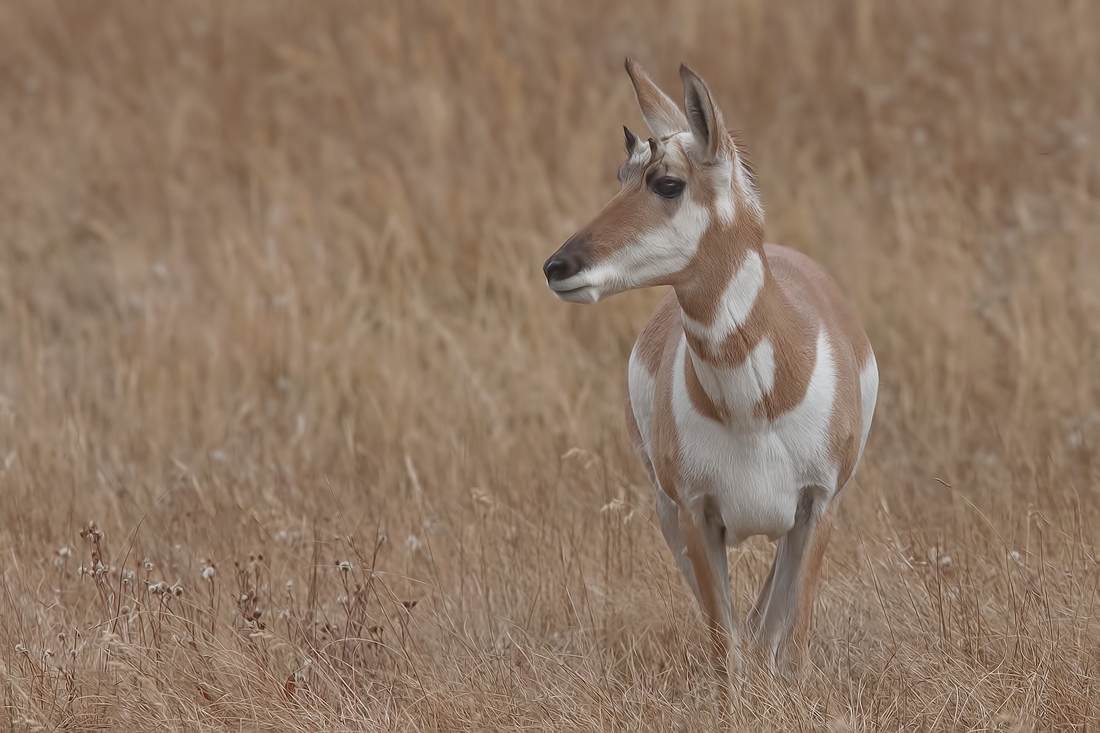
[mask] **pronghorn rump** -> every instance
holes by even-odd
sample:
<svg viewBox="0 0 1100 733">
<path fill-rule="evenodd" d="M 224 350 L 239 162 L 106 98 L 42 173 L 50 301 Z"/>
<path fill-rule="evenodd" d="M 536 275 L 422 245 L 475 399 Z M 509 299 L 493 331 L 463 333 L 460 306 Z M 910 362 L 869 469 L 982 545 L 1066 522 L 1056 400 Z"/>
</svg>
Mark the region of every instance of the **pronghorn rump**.
<svg viewBox="0 0 1100 733">
<path fill-rule="evenodd" d="M 627 421 L 635 449 L 654 486 L 661 530 L 710 627 L 715 661 L 724 670 L 730 653 L 738 666 L 739 625 L 731 600 L 725 548 L 761 534 L 777 542 L 775 561 L 749 617 L 749 631 L 755 648 L 786 668 L 800 656 L 836 501 L 858 465 L 870 428 L 878 387 L 877 364 L 857 316 L 825 270 L 805 254 L 763 241 L 763 208 L 740 142 L 727 131 L 705 83 L 690 68 L 680 67 L 686 95 L 683 112 L 655 85 L 640 66 L 628 59 L 626 66 L 652 137 L 644 142 L 626 128 L 627 160 L 618 172 L 622 190 L 544 264 L 548 285 L 563 300 L 590 303 L 626 289 L 669 284 L 671 289 L 639 336 L 629 362 Z"/>
</svg>

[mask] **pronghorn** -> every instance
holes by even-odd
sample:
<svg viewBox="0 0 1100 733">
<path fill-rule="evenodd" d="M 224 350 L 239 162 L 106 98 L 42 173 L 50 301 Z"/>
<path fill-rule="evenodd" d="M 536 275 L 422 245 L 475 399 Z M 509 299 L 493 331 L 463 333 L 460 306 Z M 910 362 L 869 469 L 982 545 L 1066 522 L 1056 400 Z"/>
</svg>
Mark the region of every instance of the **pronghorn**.
<svg viewBox="0 0 1100 733">
<path fill-rule="evenodd" d="M 653 484 L 661 530 L 706 619 L 718 671 L 740 667 L 739 636 L 731 601 L 726 549 L 756 534 L 778 542 L 774 562 L 748 618 L 749 637 L 771 666 L 789 670 L 801 659 L 819 572 L 839 497 L 862 456 L 876 401 L 878 382 L 877 362 L 858 318 L 826 271 L 807 255 L 763 241 L 763 208 L 739 140 L 727 129 L 704 81 L 682 64 L 686 116 L 634 60 L 625 63 L 642 113 L 653 136 L 644 142 L 625 128 L 628 158 L 619 171 L 621 191 L 544 263 L 547 285 L 563 301 L 591 303 L 631 288 L 671 285 L 637 340 L 629 360 L 626 420 L 635 449 Z"/>
</svg>

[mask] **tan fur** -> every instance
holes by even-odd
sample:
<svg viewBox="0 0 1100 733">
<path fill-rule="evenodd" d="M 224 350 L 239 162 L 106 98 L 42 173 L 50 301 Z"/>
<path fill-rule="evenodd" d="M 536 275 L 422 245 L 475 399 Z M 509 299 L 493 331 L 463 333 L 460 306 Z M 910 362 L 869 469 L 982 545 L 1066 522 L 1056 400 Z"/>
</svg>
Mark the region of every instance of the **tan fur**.
<svg viewBox="0 0 1100 733">
<path fill-rule="evenodd" d="M 680 481 L 681 469 L 679 439 L 672 410 L 672 380 L 664 377 L 671 373 L 672 365 L 676 350 L 675 345 L 681 333 L 678 317 L 666 320 L 662 319 L 651 334 L 653 338 L 664 339 L 660 345 L 661 361 L 655 374 L 657 385 L 653 408 L 652 431 L 652 461 L 659 485 L 671 499 L 679 503 L 676 488 Z M 657 318 L 651 318 L 652 324 Z"/>
<path fill-rule="evenodd" d="M 797 668 L 802 660 L 808 630 L 812 619 L 813 601 L 815 596 L 825 552 L 832 532 L 838 502 L 834 500 L 823 515 L 814 521 L 804 555 L 802 571 L 798 584 L 798 594 L 802 602 L 797 604 L 789 633 L 783 642 L 781 653 L 786 671 Z M 750 630 L 759 643 L 765 634 L 763 613 L 771 597 L 777 562 L 773 563 L 755 602 L 749 613 L 747 622 Z M 780 558 L 777 551 L 776 561 Z"/>
<path fill-rule="evenodd" d="M 656 376 L 660 367 L 665 346 L 671 330 L 680 326 L 680 309 L 674 291 L 669 290 L 657 306 L 636 342 L 636 351 L 646 369 L 652 376 Z"/>
<path fill-rule="evenodd" d="M 587 236 L 591 242 L 590 251 L 593 261 L 602 261 L 637 239 L 645 232 L 659 227 L 668 215 L 663 209 L 672 209 L 672 202 L 663 202 L 663 206 L 648 205 L 646 198 L 638 194 L 645 184 L 640 180 L 635 180 L 613 197 L 588 225 L 578 232 L 577 237 Z"/>
<path fill-rule="evenodd" d="M 658 125 L 671 130 L 688 130 L 687 120 L 679 109 L 651 79 L 646 71 L 632 59 L 625 60 L 625 68 L 632 81 L 638 103 L 651 129 Z"/>
<path fill-rule="evenodd" d="M 765 245 L 769 266 L 780 288 L 795 308 L 807 321 L 815 321 L 825 327 L 833 347 L 838 383 L 829 435 L 833 458 L 839 466 L 837 488 L 843 487 L 851 476 L 858 454 L 863 425 L 860 388 L 857 378 L 871 355 L 870 345 L 857 316 L 833 280 L 817 262 L 801 252 L 775 245 Z M 767 413 L 772 420 L 779 413 Z"/>
<path fill-rule="evenodd" d="M 790 663 L 797 666 L 806 643 L 806 637 L 812 617 L 813 605 L 825 552 L 833 529 L 836 510 L 838 503 L 833 501 L 824 516 L 817 520 L 807 554 L 801 580 L 800 597 L 805 600 L 797 606 L 797 612 L 787 644 L 786 652 Z"/>
<path fill-rule="evenodd" d="M 706 392 L 698 376 L 695 365 L 689 354 L 685 353 L 684 364 L 686 388 L 693 407 L 698 413 L 718 423 L 725 423 L 733 418 L 724 405 L 716 405 Z"/>
<path fill-rule="evenodd" d="M 729 651 L 728 631 L 724 623 L 719 592 L 722 584 L 728 584 L 728 578 L 716 578 L 708 557 L 701 528 L 691 520 L 690 513 L 680 510 L 680 527 L 686 542 L 686 552 L 694 572 L 699 591 L 699 600 L 703 610 L 711 642 L 713 658 L 718 666 L 724 668 Z"/>
</svg>

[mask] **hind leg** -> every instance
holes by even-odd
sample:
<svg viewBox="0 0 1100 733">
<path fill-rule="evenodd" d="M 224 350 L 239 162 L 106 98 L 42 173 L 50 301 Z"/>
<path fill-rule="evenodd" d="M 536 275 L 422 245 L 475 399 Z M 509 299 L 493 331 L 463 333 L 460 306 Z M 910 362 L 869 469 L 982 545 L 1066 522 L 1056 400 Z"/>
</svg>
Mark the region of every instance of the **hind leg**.
<svg viewBox="0 0 1100 733">
<path fill-rule="evenodd" d="M 755 639 L 760 635 L 764 615 L 770 596 L 778 559 L 778 550 L 772 564 L 759 593 L 756 601 L 750 609 L 747 620 L 748 634 Z"/>
</svg>

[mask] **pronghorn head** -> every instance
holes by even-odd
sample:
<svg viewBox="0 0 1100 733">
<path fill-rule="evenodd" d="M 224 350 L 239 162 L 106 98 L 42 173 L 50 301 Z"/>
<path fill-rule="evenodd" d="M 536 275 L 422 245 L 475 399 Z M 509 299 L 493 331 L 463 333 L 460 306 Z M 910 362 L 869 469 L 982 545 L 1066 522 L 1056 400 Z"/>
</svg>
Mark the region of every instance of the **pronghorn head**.
<svg viewBox="0 0 1100 733">
<path fill-rule="evenodd" d="M 596 216 L 551 256 L 543 267 L 549 286 L 561 300 L 592 303 L 625 290 L 656 285 L 692 285 L 694 262 L 729 256 L 730 247 L 747 247 L 763 241 L 763 214 L 753 182 L 736 143 L 726 128 L 704 80 L 683 64 L 679 71 L 685 89 L 685 113 L 653 82 L 642 67 L 629 58 L 626 65 L 641 111 L 653 136 L 644 141 L 625 128 L 627 157 L 618 173 L 621 189 Z M 739 232 L 744 242 L 731 242 L 729 236 L 711 236 L 723 229 Z M 725 252 L 705 252 L 720 247 Z"/>
</svg>

